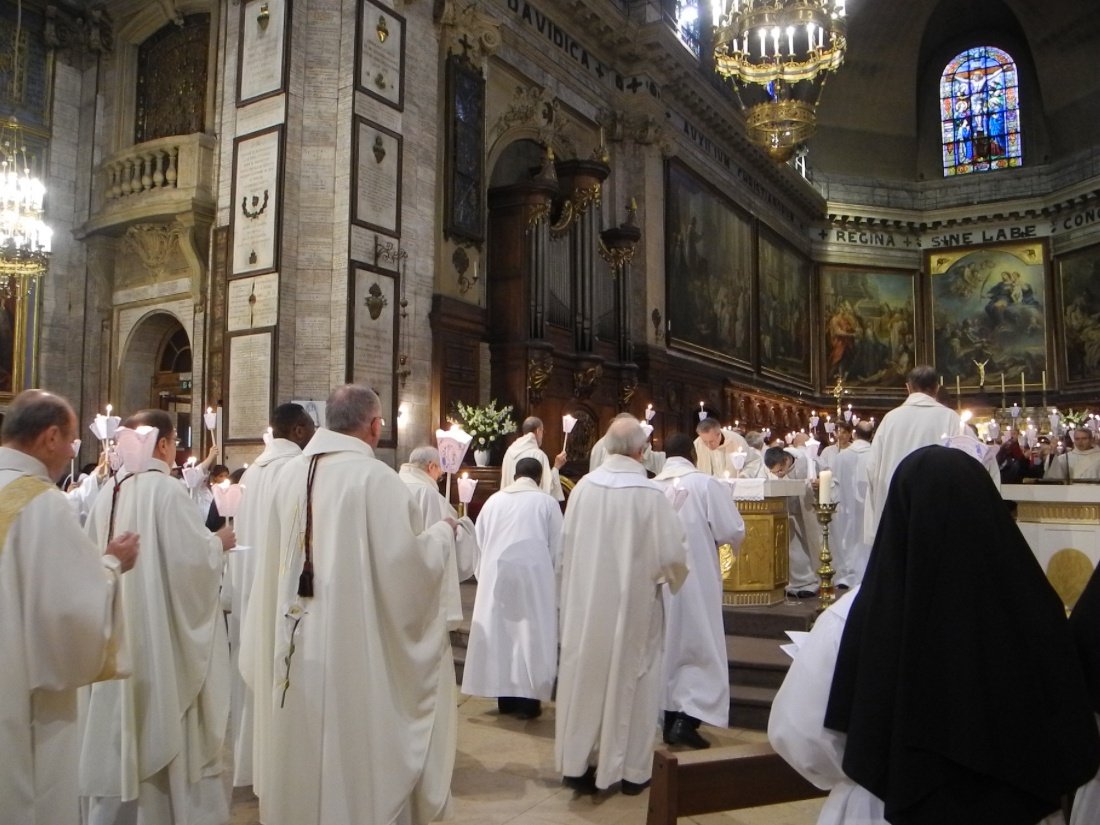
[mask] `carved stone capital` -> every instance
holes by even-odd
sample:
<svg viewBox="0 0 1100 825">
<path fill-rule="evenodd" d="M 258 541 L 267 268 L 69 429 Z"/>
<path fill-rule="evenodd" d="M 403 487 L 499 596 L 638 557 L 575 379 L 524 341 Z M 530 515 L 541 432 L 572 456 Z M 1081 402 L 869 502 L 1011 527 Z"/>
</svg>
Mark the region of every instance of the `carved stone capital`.
<svg viewBox="0 0 1100 825">
<path fill-rule="evenodd" d="M 501 45 L 500 20 L 493 16 L 483 13 L 477 0 L 468 3 L 456 2 L 456 0 L 437 0 L 434 12 L 441 29 L 441 44 L 445 54 L 461 54 L 476 64 L 483 66 L 486 58 L 495 53 Z"/>
<path fill-rule="evenodd" d="M 127 248 L 136 254 L 146 268 L 157 277 L 164 275 L 164 268 L 170 255 L 177 247 L 178 241 L 185 228 L 176 222 L 172 224 L 134 224 L 127 229 L 124 239 Z"/>
<path fill-rule="evenodd" d="M 113 51 L 113 22 L 106 8 L 106 3 L 93 0 L 61 0 L 46 5 L 43 36 L 47 45 L 54 49 L 70 51 L 74 53 L 109 54 Z"/>
</svg>

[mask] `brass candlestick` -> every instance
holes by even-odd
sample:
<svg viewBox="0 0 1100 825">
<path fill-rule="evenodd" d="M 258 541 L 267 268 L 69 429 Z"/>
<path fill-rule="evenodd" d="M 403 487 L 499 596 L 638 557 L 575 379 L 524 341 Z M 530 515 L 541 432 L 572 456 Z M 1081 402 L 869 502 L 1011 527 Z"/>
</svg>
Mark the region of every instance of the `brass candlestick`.
<svg viewBox="0 0 1100 825">
<path fill-rule="evenodd" d="M 818 502 L 814 505 L 817 519 L 822 528 L 822 544 L 819 557 L 820 565 L 818 572 L 820 580 L 820 609 L 824 610 L 834 603 L 836 599 L 836 592 L 832 580 L 836 570 L 831 566 L 832 558 L 829 546 L 829 526 L 837 508 L 837 502 L 823 503 Z"/>
<path fill-rule="evenodd" d="M 467 514 L 467 504 L 461 501 L 457 504 L 457 508 L 456 508 L 459 518 L 464 518 Z"/>
</svg>

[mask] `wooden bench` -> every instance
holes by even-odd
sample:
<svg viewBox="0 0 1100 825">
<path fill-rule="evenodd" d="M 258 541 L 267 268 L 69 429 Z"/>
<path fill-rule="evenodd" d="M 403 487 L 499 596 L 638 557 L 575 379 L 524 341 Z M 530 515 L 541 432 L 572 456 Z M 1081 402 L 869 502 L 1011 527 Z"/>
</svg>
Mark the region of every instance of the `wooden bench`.
<svg viewBox="0 0 1100 825">
<path fill-rule="evenodd" d="M 753 745 L 735 746 L 676 753 L 661 749 L 655 753 L 652 782 L 649 794 L 647 825 L 676 825 L 678 817 L 764 806 L 826 796 L 828 792 L 820 790 L 801 777 L 766 743 Z"/>
</svg>

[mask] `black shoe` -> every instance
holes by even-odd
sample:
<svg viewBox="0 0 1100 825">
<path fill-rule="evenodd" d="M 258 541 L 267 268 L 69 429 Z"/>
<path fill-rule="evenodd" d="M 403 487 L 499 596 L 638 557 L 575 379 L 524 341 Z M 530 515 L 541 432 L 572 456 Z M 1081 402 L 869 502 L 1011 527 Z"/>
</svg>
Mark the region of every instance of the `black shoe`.
<svg viewBox="0 0 1100 825">
<path fill-rule="evenodd" d="M 791 598 L 806 599 L 814 598 L 818 596 L 818 591 L 814 590 L 800 590 L 798 591 L 786 591 L 786 595 Z"/>
<path fill-rule="evenodd" d="M 669 740 L 670 730 L 679 717 L 680 713 L 673 711 L 664 711 L 663 732 L 663 739 L 666 744 L 669 744 Z"/>
<path fill-rule="evenodd" d="M 834 588 L 840 592 L 846 592 L 850 589 L 849 585 L 843 584 L 839 584 Z"/>
<path fill-rule="evenodd" d="M 652 780 L 647 780 L 642 783 L 635 783 L 624 779 L 621 783 L 621 791 L 624 795 L 631 796 L 635 796 L 639 795 L 650 786 Z"/>
<path fill-rule="evenodd" d="M 596 766 L 589 766 L 584 775 L 580 776 L 564 776 L 562 781 L 565 786 L 580 794 L 597 794 L 596 779 Z"/>
<path fill-rule="evenodd" d="M 499 697 L 497 701 L 498 707 L 498 711 L 501 715 L 505 715 L 515 713 L 517 710 L 517 702 L 520 701 L 513 697 Z"/>
<path fill-rule="evenodd" d="M 529 720 L 537 718 L 542 715 L 541 700 L 524 698 L 518 698 L 513 700 L 515 702 L 514 715 L 521 720 Z"/>
<path fill-rule="evenodd" d="M 670 745 L 681 745 L 695 749 L 706 749 L 710 747 L 710 743 L 698 733 L 690 718 L 681 715 L 672 725 L 665 737 L 665 742 Z"/>
</svg>

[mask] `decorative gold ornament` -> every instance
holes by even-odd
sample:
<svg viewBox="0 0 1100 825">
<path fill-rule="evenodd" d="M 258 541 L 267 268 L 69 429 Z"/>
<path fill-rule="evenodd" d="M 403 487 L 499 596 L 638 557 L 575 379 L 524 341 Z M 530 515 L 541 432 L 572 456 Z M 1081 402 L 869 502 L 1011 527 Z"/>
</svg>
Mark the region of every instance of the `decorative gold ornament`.
<svg viewBox="0 0 1100 825">
<path fill-rule="evenodd" d="M 371 320 L 377 320 L 380 316 L 382 309 L 389 303 L 377 282 L 368 288 L 368 296 L 364 298 L 364 303 L 368 310 Z"/>
<path fill-rule="evenodd" d="M 389 36 L 389 32 L 386 19 L 384 15 L 380 15 L 376 27 L 376 33 L 380 43 L 384 43 Z"/>
<path fill-rule="evenodd" d="M 263 2 L 260 6 L 256 19 L 258 26 L 261 31 L 266 31 L 270 22 L 269 2 Z"/>
<path fill-rule="evenodd" d="M 372 150 L 378 164 L 382 163 L 386 155 L 384 144 L 381 135 L 376 135 L 373 145 Z"/>
</svg>

